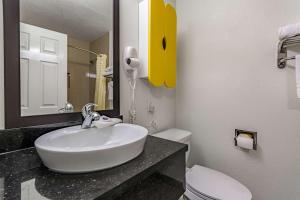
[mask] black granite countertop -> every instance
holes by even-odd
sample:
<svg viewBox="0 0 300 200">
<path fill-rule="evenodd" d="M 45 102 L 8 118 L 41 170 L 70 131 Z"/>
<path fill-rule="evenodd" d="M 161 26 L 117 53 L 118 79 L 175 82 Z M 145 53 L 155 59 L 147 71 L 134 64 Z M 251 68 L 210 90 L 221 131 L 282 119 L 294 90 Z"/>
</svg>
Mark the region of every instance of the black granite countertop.
<svg viewBox="0 0 300 200">
<path fill-rule="evenodd" d="M 174 194 L 177 192 L 182 194 L 183 191 L 175 191 L 176 184 L 184 184 L 184 178 L 171 179 L 157 172 L 165 170 L 175 166 L 174 159 L 179 158 L 176 162 L 181 163 L 181 168 L 178 164 L 179 170 L 175 173 L 180 173 L 180 177 L 184 177 L 185 162 L 184 155 L 187 150 L 186 145 L 148 136 L 143 153 L 135 159 L 120 166 L 97 172 L 82 174 L 61 174 L 50 171 L 43 166 L 34 148 L 30 148 L 9 153 L 0 154 L 0 199 L 9 200 L 46 200 L 50 199 L 57 200 L 65 200 L 118 199 L 126 199 L 124 194 L 130 197 L 129 188 L 136 188 L 137 183 L 141 183 L 147 180 L 151 181 L 144 184 L 139 185 L 140 188 L 146 187 L 154 190 L 154 186 L 156 182 L 162 186 L 166 184 L 168 189 Z M 135 199 L 149 199 L 141 197 Z M 141 190 L 140 194 L 144 194 Z M 121 198 L 123 194 L 125 198 Z"/>
</svg>

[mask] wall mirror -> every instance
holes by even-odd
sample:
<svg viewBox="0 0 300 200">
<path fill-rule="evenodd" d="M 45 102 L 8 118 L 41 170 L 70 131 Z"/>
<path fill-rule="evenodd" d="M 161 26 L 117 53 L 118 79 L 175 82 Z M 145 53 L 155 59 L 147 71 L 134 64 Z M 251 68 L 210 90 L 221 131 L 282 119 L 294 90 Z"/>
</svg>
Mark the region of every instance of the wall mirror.
<svg viewBox="0 0 300 200">
<path fill-rule="evenodd" d="M 105 115 L 119 115 L 119 0 L 87 0 L 83 1 L 63 0 L 58 1 L 48 0 L 3 0 L 4 18 L 5 56 L 5 122 L 6 128 L 37 125 L 41 124 L 67 121 L 80 119 L 80 112 L 83 106 L 88 103 L 94 103 L 98 105 L 94 109 Z"/>
</svg>

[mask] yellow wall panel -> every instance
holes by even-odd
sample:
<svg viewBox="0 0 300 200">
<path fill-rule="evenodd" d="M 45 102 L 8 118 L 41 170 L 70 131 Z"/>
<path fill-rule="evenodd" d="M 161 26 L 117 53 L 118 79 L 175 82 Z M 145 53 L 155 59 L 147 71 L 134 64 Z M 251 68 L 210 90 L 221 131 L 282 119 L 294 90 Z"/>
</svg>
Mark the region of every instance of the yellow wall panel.
<svg viewBox="0 0 300 200">
<path fill-rule="evenodd" d="M 163 0 L 149 0 L 149 33 L 148 70 L 148 78 L 151 84 L 158 87 L 164 84 L 168 87 L 176 87 L 176 45 L 177 25 L 176 12 L 174 8 L 169 4 L 165 4 Z"/>
</svg>

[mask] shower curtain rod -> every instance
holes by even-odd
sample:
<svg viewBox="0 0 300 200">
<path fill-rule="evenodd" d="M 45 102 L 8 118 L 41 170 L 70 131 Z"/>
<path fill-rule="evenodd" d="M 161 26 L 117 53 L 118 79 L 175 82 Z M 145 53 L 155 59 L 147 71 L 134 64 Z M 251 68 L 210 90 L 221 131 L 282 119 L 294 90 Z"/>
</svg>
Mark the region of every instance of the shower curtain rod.
<svg viewBox="0 0 300 200">
<path fill-rule="evenodd" d="M 68 47 L 76 49 L 87 52 L 93 54 L 97 56 L 101 56 L 100 57 L 104 55 L 102 54 L 98 54 L 92 51 L 79 47 L 71 45 L 68 45 Z"/>
</svg>

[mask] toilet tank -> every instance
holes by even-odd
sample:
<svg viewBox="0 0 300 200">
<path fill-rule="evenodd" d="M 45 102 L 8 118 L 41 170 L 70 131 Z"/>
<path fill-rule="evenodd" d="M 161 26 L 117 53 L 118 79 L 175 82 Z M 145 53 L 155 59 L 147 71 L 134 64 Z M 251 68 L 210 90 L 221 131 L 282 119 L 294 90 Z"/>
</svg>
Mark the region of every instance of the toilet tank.
<svg viewBox="0 0 300 200">
<path fill-rule="evenodd" d="M 190 154 L 190 150 L 191 138 L 192 133 L 188 131 L 174 128 L 153 134 L 152 136 L 160 138 L 177 142 L 187 144 L 188 146 L 188 150 L 186 153 L 186 162 L 188 159 Z"/>
</svg>

